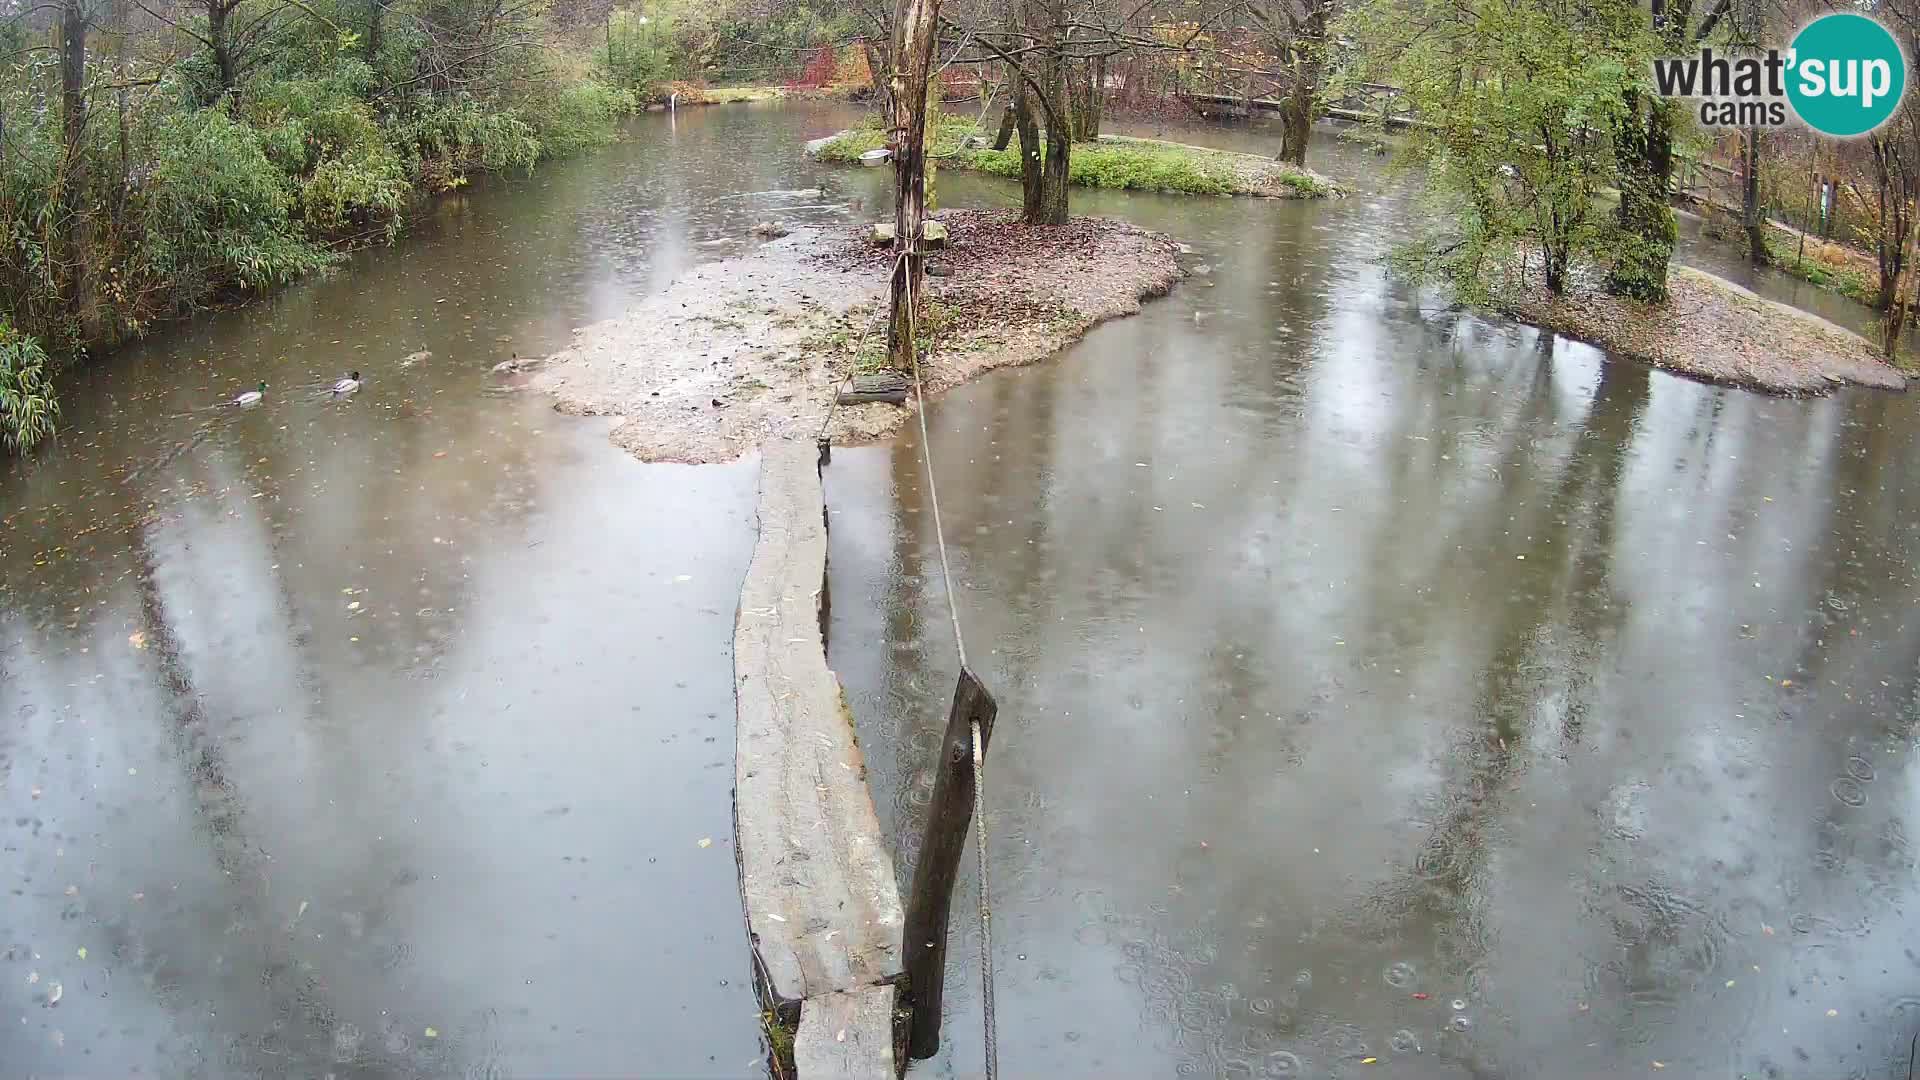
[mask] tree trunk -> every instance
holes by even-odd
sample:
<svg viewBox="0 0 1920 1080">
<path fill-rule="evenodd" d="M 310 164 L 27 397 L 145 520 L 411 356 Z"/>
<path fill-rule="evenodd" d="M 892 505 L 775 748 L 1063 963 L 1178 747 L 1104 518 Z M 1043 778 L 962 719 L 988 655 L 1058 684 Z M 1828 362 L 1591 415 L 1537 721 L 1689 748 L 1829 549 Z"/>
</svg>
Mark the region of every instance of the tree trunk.
<svg viewBox="0 0 1920 1080">
<path fill-rule="evenodd" d="M 230 96 L 236 91 L 238 77 L 236 61 L 231 48 L 230 36 L 228 32 L 228 18 L 233 8 L 232 0 L 207 0 L 208 32 L 213 57 L 218 74 L 221 96 Z"/>
<path fill-rule="evenodd" d="M 1003 109 L 999 129 L 991 147 L 996 151 L 1005 151 L 1013 138 L 1015 127 L 1015 107 L 1010 104 Z"/>
<path fill-rule="evenodd" d="M 115 34 L 115 78 L 119 86 L 116 92 L 117 124 L 117 143 L 119 169 L 114 188 L 113 221 L 117 232 L 123 223 L 131 173 L 130 156 L 129 89 L 127 85 L 131 71 L 128 59 L 131 34 L 131 0 L 113 0 L 111 16 Z"/>
<path fill-rule="evenodd" d="M 1882 347 L 1885 358 L 1890 363 L 1896 358 L 1900 339 L 1906 321 L 1907 307 L 1900 285 L 1900 275 L 1903 268 L 1911 262 L 1911 251 L 1914 230 L 1908 214 L 1899 214 L 1902 231 L 1898 242 L 1891 287 L 1886 281 L 1882 281 L 1882 288 L 1883 298 L 1885 314 L 1882 325 Z"/>
<path fill-rule="evenodd" d="M 1742 220 L 1748 243 L 1750 259 L 1753 265 L 1762 266 L 1769 264 L 1770 257 L 1766 244 L 1767 225 L 1760 201 L 1760 129 L 1749 128 L 1744 132 Z"/>
<path fill-rule="evenodd" d="M 870 37 L 863 37 L 860 42 L 868 64 L 871 89 L 876 98 L 883 98 L 890 82 L 891 72 L 888 68 L 886 57 Z"/>
<path fill-rule="evenodd" d="M 1030 224 L 1064 224 L 1068 216 L 1068 183 L 1073 135 L 1067 61 L 1062 48 L 1062 32 L 1068 18 L 1066 0 L 1029 0 L 1027 11 L 1028 29 L 1039 49 L 1029 55 L 1034 58 L 1024 72 L 1031 76 L 1030 102 L 1037 100 L 1045 125 L 1046 149 L 1044 159 L 1039 162 L 1038 190 L 1025 198 L 1025 221 Z"/>
<path fill-rule="evenodd" d="M 1107 90 L 1106 90 L 1108 59 L 1105 55 L 1094 58 L 1092 65 L 1091 91 L 1083 119 L 1082 141 L 1097 141 L 1100 136 Z"/>
<path fill-rule="evenodd" d="M 1060 123 L 1049 123 L 1046 129 L 1046 153 L 1043 161 L 1038 214 L 1028 219 L 1033 224 L 1066 224 L 1069 214 L 1069 181 L 1072 141 L 1068 123 L 1063 115 Z M 1064 104 L 1065 78 L 1060 78 L 1055 81 L 1056 92 L 1053 96 Z M 1062 65 L 1055 61 L 1056 70 Z"/>
<path fill-rule="evenodd" d="M 919 243 L 926 198 L 925 176 L 927 104 L 940 0 L 896 0 L 893 25 L 892 74 L 889 83 L 892 125 L 889 141 L 895 162 L 895 251 L 901 255 L 894 270 L 890 296 L 889 357 L 896 369 L 907 370 L 914 362 L 914 322 L 923 312 L 921 297 L 925 267 Z"/>
<path fill-rule="evenodd" d="M 1041 212 L 1042 172 L 1040 134 L 1033 107 L 1034 96 L 1022 73 L 1015 72 L 1013 106 L 1020 148 L 1023 207 L 1023 220 L 1030 222 L 1038 221 Z"/>
<path fill-rule="evenodd" d="M 1649 304 L 1666 300 L 1668 266 L 1678 231 L 1669 201 L 1673 161 L 1672 139 L 1675 111 L 1672 101 L 1628 90 L 1626 112 L 1616 131 L 1616 153 L 1621 175 L 1618 222 L 1627 237 L 1607 280 L 1614 292 Z"/>
<path fill-rule="evenodd" d="M 1311 1 L 1307 16 L 1289 50 L 1292 58 L 1293 80 L 1282 114 L 1282 160 L 1304 169 L 1318 94 L 1324 68 L 1325 42 L 1327 34 L 1327 3 Z"/>
<path fill-rule="evenodd" d="M 1097 57 L 1074 64 L 1069 64 L 1068 84 L 1070 103 L 1072 141 L 1089 142 L 1098 140 L 1101 124 L 1106 62 L 1105 57 Z"/>
<path fill-rule="evenodd" d="M 78 317 L 84 344 L 98 334 L 91 268 L 91 231 L 87 200 L 90 166 L 86 137 L 87 117 L 86 82 L 86 39 L 87 19 L 82 0 L 64 0 L 61 22 L 61 94 L 64 153 L 60 181 L 64 257 L 67 272 L 66 297 L 71 312 Z"/>
<path fill-rule="evenodd" d="M 377 88 L 380 81 L 379 55 L 383 46 L 383 30 L 385 7 L 385 0 L 369 0 L 368 26 L 366 38 L 366 49 L 367 59 L 374 72 L 374 82 Z M 613 59 L 611 55 L 611 45 L 609 41 L 609 67 L 613 67 Z M 609 15 L 609 37 L 611 23 Z"/>
</svg>

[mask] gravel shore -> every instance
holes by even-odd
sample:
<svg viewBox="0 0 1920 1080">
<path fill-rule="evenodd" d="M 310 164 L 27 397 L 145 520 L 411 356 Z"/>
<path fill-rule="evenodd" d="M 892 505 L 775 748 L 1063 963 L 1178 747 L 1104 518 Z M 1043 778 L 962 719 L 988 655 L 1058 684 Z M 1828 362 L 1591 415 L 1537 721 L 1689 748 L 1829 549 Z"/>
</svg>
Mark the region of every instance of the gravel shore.
<svg viewBox="0 0 1920 1080">
<path fill-rule="evenodd" d="M 529 384 L 554 395 L 564 413 L 621 416 L 613 440 L 646 461 L 715 462 L 734 459 L 768 438 L 811 437 L 818 432 L 838 387 L 861 356 L 870 357 L 884 345 L 885 327 L 878 322 L 893 254 L 867 243 L 865 227 L 798 229 L 743 256 L 701 266 L 617 318 L 579 330 L 572 346 L 542 363 Z M 935 330 L 922 368 L 929 393 L 938 393 L 995 368 L 1035 362 L 1060 351 L 1102 320 L 1138 311 L 1142 299 L 1166 293 L 1181 275 L 1174 241 L 1118 221 L 1081 217 L 1063 226 L 1033 227 L 1001 212 L 949 211 L 937 216 L 949 229 L 952 245 L 929 259 L 950 276 L 927 278 L 928 320 Z M 860 442 L 890 435 L 909 419 L 917 401 L 904 406 L 876 403 L 839 407 L 833 414 L 830 433 L 837 442 Z"/>
<path fill-rule="evenodd" d="M 1767 299 L 1731 282 L 1691 268 L 1674 266 L 1669 273 L 1669 301 L 1662 305 L 1643 305 L 1608 294 L 1595 281 L 1582 281 L 1564 297 L 1551 298 L 1537 279 L 1500 293 L 1499 308 L 1516 319 L 1596 344 L 1614 354 L 1706 381 L 1787 396 L 1822 395 L 1849 384 L 1904 391 L 1907 379 L 1881 359 L 1870 341 L 1825 319 Z"/>
</svg>

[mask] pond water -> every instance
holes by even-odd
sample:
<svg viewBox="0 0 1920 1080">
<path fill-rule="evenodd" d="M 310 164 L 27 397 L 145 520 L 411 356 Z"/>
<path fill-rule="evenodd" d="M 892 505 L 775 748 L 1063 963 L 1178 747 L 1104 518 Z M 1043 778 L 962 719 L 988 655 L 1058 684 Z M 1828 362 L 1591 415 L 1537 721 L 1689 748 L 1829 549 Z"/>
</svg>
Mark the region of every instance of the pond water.
<svg viewBox="0 0 1920 1080">
<path fill-rule="evenodd" d="M 792 214 L 848 215 L 842 200 L 739 193 L 798 189 L 797 115 L 717 110 L 640 118 L 622 146 L 441 204 L 413 237 L 259 304 L 171 328 L 66 382 L 61 445 L 0 474 L 0 1010 L 0 1058 L 8 1075 L 294 1076 L 753 1075 L 762 1059 L 731 841 L 733 612 L 754 535 L 757 466 L 640 466 L 607 443 L 604 424 L 558 417 L 543 399 L 492 393 L 491 364 L 564 346 L 570 327 L 613 314 L 690 263 L 734 251 L 772 203 Z M 352 369 L 368 378 L 352 399 L 326 400 L 322 389 Z M 215 405 L 265 379 L 266 401 L 246 410 Z"/>
<path fill-rule="evenodd" d="M 1088 197 L 1075 204 L 1174 232 L 1210 270 L 1133 319 L 1102 326 L 1053 364 L 994 375 L 935 402 L 928 421 L 968 655 L 1002 702 L 987 775 L 1001 1064 L 1009 1075 L 1903 1077 L 1920 1016 L 1912 727 L 1917 711 L 1920 418 L 1908 398 L 1866 392 L 1797 403 L 1697 385 L 1532 330 L 1460 316 L 1384 277 L 1378 260 L 1423 213 L 1371 156 L 1334 149 L 1319 160 L 1359 190 L 1335 204 Z M 837 452 L 830 470 L 834 662 L 851 689 L 885 826 L 913 848 L 956 667 L 917 436 L 887 447 Z M 982 1059 L 972 857 L 959 893 L 946 1044 L 935 1071 L 977 1075 Z M 1265 136 L 1213 131 L 1223 146 Z"/>
<path fill-rule="evenodd" d="M 1791 403 L 1695 385 L 1517 327 L 1467 318 L 1386 279 L 1376 261 L 1422 213 L 1373 156 L 1329 144 L 1317 164 L 1358 189 L 1334 204 L 1075 193 L 1075 206 L 1173 232 L 1210 270 L 1046 365 L 996 374 L 934 403 L 928 420 L 969 655 L 1002 701 L 988 779 L 1001 1060 L 1006 1075 L 1895 1076 L 1920 1017 L 1911 752 L 1919 645 L 1914 406 L 1887 394 Z M 625 144 L 442 204 L 413 237 L 260 304 L 174 328 L 70 382 L 63 444 L 0 477 L 0 1019 L 0 1059 L 19 1075 L 754 1075 L 762 1070 L 731 846 L 731 621 L 753 534 L 754 466 L 639 466 L 539 399 L 492 392 L 492 363 L 549 350 L 699 261 L 741 250 L 755 221 L 853 221 L 885 214 L 887 174 L 806 163 L 798 143 L 846 125 L 844 108 L 723 107 L 638 118 Z M 917 438 L 837 452 L 830 468 L 832 661 L 846 682 L 904 882 L 955 667 Z M 916 1073 L 977 1074 L 981 1060 L 972 876 L 958 894 L 946 1048 Z M 943 205 L 1013 205 L 1011 185 L 950 172 L 936 181 Z M 352 400 L 322 400 L 318 389 L 353 368 L 370 377 Z M 211 406 L 264 377 L 269 398 L 253 410 Z M 1181 130 L 1179 138 L 1266 146 L 1263 133 Z"/>
</svg>

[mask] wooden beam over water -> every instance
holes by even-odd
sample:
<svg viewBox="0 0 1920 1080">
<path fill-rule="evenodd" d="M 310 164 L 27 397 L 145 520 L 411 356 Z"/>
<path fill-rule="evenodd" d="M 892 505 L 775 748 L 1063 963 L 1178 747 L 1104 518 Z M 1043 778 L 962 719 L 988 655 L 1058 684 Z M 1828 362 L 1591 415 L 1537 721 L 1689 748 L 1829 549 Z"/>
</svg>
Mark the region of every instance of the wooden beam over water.
<svg viewBox="0 0 1920 1080">
<path fill-rule="evenodd" d="M 824 1075 L 889 1080 L 894 1076 L 891 1023 L 894 986 L 902 977 L 900 941 L 903 915 L 889 848 L 881 836 L 862 757 L 839 682 L 826 663 L 823 628 L 827 542 L 819 450 L 813 443 L 780 441 L 763 446 L 758 540 L 743 584 L 735 631 L 736 741 L 735 831 L 743 898 L 763 1004 L 788 1024 L 797 1010 L 796 1062 L 804 1046 L 813 1071 L 801 1068 L 800 1080 Z"/>
</svg>

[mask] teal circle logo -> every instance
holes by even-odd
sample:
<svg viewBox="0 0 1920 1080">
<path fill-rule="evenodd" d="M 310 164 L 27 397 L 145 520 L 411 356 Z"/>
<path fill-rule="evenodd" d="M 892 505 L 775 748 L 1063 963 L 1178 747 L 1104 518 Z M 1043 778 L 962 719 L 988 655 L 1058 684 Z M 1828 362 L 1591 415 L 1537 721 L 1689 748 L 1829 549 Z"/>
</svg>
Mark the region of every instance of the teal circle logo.
<svg viewBox="0 0 1920 1080">
<path fill-rule="evenodd" d="M 1822 16 L 1806 25 L 1793 40 L 1788 62 L 1787 96 L 1797 115 L 1816 132 L 1837 137 L 1857 136 L 1873 131 L 1890 118 L 1906 92 L 1907 60 L 1894 36 L 1876 20 L 1861 15 L 1844 13 Z"/>
</svg>

